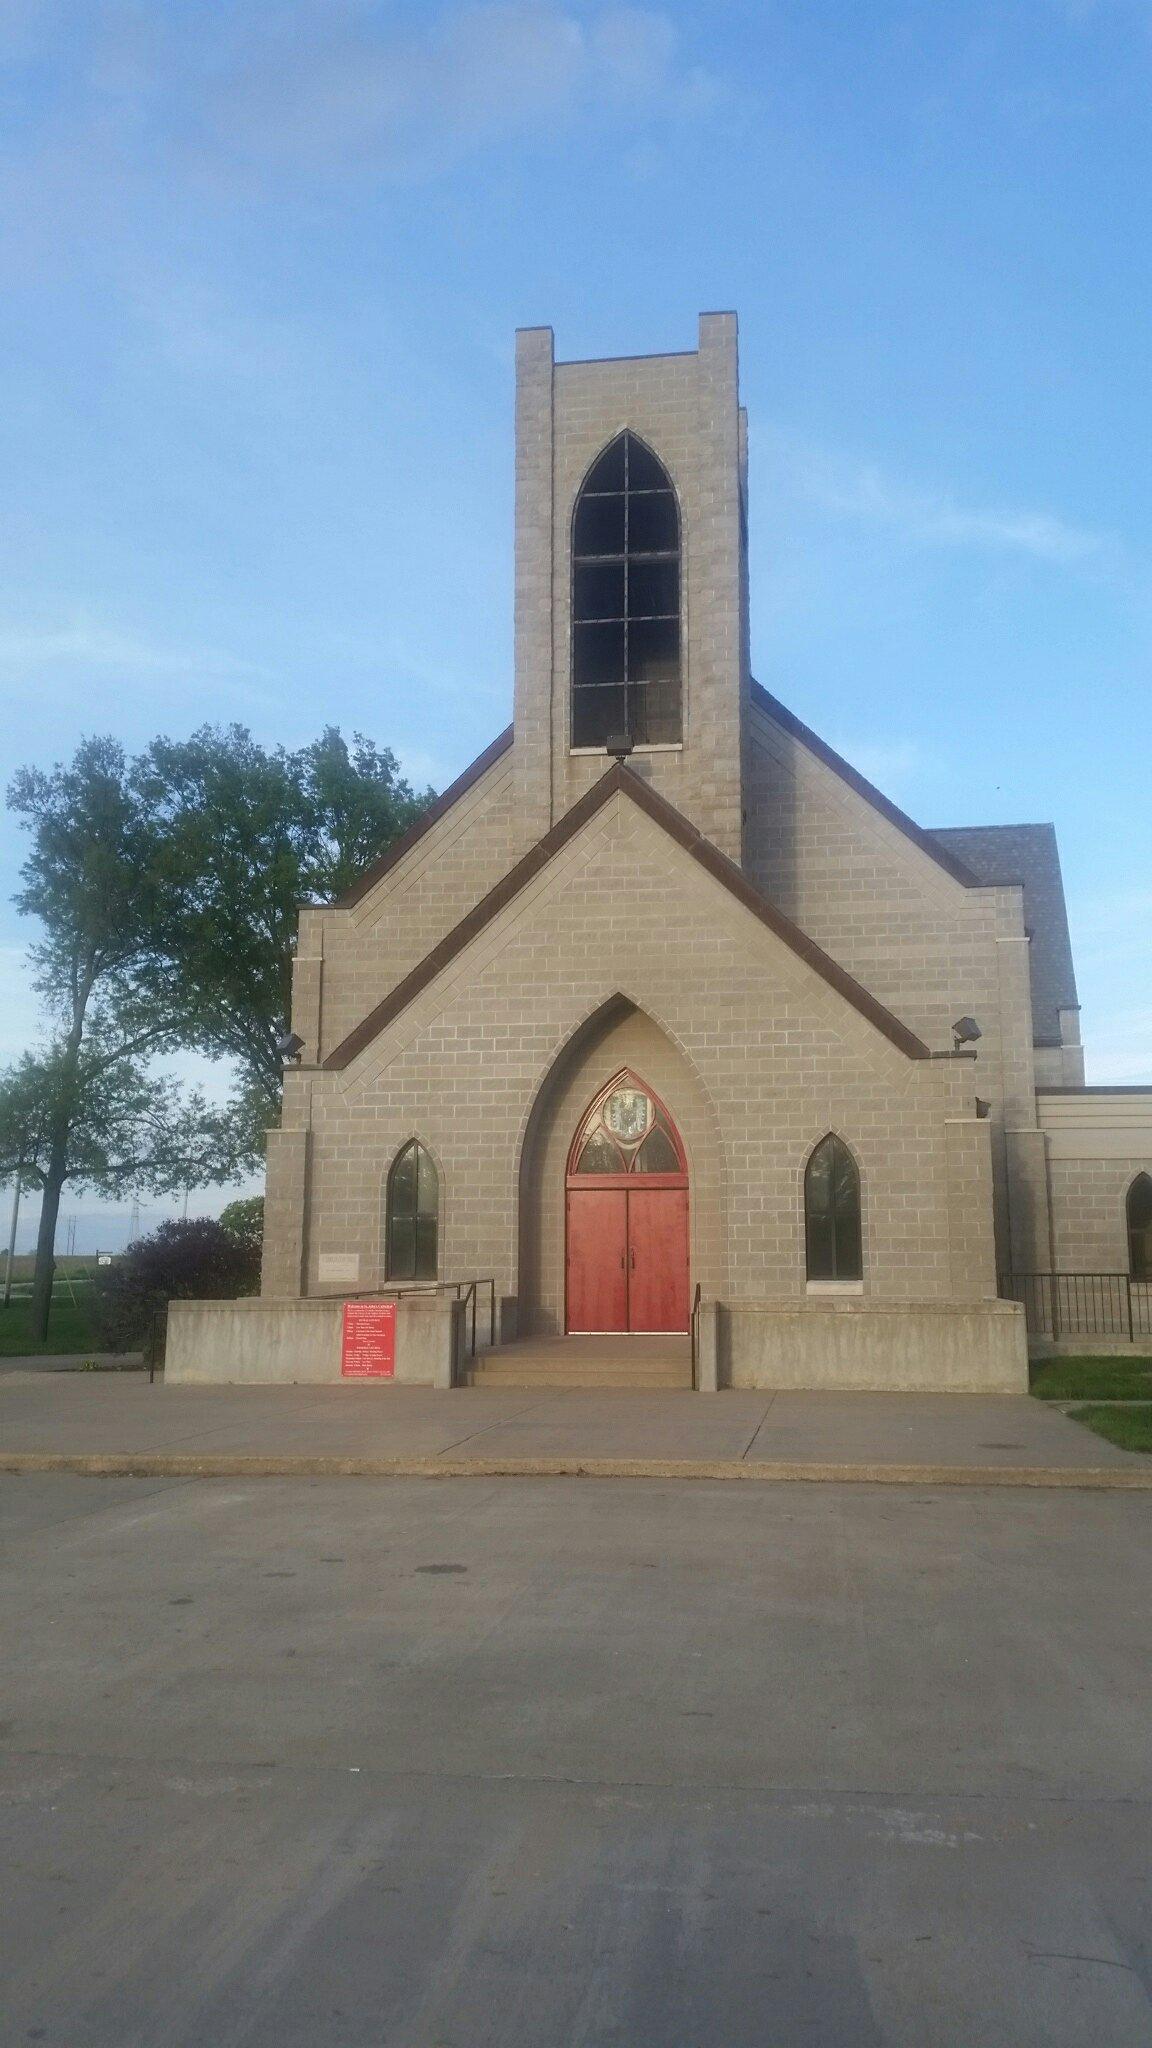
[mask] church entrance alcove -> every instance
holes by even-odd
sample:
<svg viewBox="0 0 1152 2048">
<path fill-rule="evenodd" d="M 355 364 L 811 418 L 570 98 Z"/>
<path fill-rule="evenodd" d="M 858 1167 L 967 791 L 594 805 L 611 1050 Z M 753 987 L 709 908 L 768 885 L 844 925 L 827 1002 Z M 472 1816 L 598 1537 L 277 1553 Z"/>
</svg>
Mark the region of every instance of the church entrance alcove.
<svg viewBox="0 0 1152 2048">
<path fill-rule="evenodd" d="M 601 1090 L 581 1118 L 568 1156 L 566 1178 L 566 1327 L 569 1334 L 684 1333 L 689 1326 L 689 1185 L 685 1151 L 675 1124 L 661 1100 L 636 1074 L 626 1069 Z"/>
</svg>

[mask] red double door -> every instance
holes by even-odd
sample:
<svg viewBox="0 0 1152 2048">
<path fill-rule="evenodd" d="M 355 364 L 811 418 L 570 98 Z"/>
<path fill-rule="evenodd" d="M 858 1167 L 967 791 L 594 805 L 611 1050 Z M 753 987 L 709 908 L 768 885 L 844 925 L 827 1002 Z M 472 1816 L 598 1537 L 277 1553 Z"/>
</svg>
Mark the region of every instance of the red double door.
<svg viewBox="0 0 1152 2048">
<path fill-rule="evenodd" d="M 628 1185 L 571 1186 L 567 1196 L 567 1325 L 570 1333 L 685 1332 L 689 1323 L 689 1222 L 687 1185 L 647 1185 L 633 1178 Z"/>
</svg>

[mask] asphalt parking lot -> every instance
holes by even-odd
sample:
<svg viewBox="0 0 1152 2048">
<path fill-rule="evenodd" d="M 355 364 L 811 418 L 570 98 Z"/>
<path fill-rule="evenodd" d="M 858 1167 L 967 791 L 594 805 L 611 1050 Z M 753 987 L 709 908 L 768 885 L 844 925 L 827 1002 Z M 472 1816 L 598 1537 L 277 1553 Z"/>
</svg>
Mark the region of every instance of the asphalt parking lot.
<svg viewBox="0 0 1152 2048">
<path fill-rule="evenodd" d="M 2 1529 L 3 2042 L 113 2048 L 481 2048 L 481 2044 L 644 2044 L 644 2048 L 920 2048 L 1151 2043 L 1152 1637 L 1147 1578 L 1152 1502 L 1147 1495 L 579 1480 L 139 1480 L 28 1476 L 1 1479 Z"/>
</svg>

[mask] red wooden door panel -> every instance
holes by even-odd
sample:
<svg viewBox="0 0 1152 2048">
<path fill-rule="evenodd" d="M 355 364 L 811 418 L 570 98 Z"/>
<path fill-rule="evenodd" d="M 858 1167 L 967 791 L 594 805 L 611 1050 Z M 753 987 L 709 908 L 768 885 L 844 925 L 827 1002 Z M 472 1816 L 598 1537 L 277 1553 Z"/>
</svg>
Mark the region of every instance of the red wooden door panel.
<svg viewBox="0 0 1152 2048">
<path fill-rule="evenodd" d="M 628 1191 L 629 1283 L 629 1329 L 633 1332 L 686 1332 L 689 1321 L 688 1228 L 688 1191 L 674 1188 L 647 1188 L 633 1184 Z"/>
<path fill-rule="evenodd" d="M 628 1330 L 627 1194 L 624 1188 L 587 1188 L 568 1191 L 567 1240 L 567 1329 L 572 1333 L 621 1332 Z"/>
</svg>

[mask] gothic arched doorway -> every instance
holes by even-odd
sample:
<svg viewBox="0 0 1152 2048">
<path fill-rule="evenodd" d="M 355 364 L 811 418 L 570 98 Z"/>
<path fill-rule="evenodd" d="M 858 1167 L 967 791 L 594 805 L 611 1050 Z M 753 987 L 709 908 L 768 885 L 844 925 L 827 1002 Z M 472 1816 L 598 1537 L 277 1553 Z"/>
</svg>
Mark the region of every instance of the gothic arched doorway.
<svg viewBox="0 0 1152 2048">
<path fill-rule="evenodd" d="M 580 1120 L 568 1157 L 566 1179 L 566 1326 L 569 1334 L 686 1332 L 689 1326 L 689 1188 L 686 1158 L 677 1128 L 660 1099 L 629 1069 L 602 1088 Z"/>
</svg>

